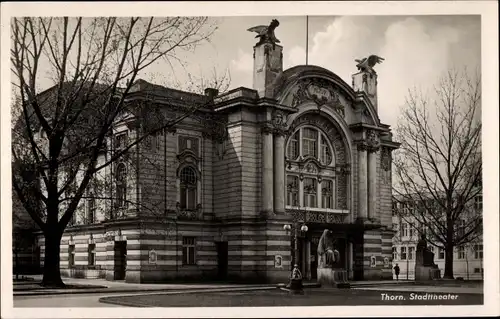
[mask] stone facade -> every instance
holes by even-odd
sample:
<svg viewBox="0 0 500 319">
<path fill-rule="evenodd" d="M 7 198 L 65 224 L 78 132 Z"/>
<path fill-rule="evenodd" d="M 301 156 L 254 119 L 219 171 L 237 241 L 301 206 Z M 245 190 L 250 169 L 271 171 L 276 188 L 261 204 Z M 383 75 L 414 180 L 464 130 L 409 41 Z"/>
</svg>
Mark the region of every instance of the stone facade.
<svg viewBox="0 0 500 319">
<path fill-rule="evenodd" d="M 136 203 L 116 208 L 116 203 L 99 203 L 93 222 L 81 218 L 66 230 L 61 247 L 61 267 L 64 275 L 75 277 L 99 277 L 130 282 L 152 282 L 174 280 L 202 280 L 212 278 L 275 282 L 287 282 L 293 262 L 298 263 L 306 277 L 315 278 L 316 241 L 326 227 L 336 234 L 343 264 L 351 280 L 391 278 L 391 264 L 386 261 L 391 255 L 391 199 L 390 152 L 399 146 L 392 139 L 389 127 L 381 123 L 377 115 L 376 94 L 376 79 L 366 85 L 367 77 L 362 73 L 353 74 L 354 89 L 332 72 L 316 66 L 299 66 L 283 71 L 282 46 L 263 43 L 254 47 L 254 89 L 239 88 L 214 97 L 186 93 L 155 86 L 141 80 L 132 91 L 141 103 L 152 103 L 149 96 L 169 96 L 168 103 L 155 98 L 163 113 L 173 112 L 170 105 L 206 100 L 208 106 L 177 125 L 174 129 L 146 140 L 130 150 L 125 167 L 116 162 L 101 177 L 111 198 L 125 185 L 126 199 Z M 309 231 L 298 236 L 297 260 L 293 252 L 294 240 L 284 227 L 287 223 L 296 228 L 307 223 Z M 127 131 L 131 139 L 137 132 L 137 126 L 117 125 L 116 135 Z M 119 185 L 115 181 L 119 168 L 126 173 L 126 182 Z M 90 206 L 84 205 L 82 214 L 86 214 Z M 39 242 L 43 252 L 43 237 Z M 141 95 L 147 88 L 148 94 Z"/>
</svg>

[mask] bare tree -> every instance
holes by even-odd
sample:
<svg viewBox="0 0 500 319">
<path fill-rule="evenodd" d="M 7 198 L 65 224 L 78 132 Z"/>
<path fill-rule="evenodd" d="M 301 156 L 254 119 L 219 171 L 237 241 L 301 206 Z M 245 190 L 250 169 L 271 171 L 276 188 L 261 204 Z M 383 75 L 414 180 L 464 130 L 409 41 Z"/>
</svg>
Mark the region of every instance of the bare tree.
<svg viewBox="0 0 500 319">
<path fill-rule="evenodd" d="M 474 208 L 473 201 L 482 192 L 481 131 L 480 113 L 481 93 L 481 84 L 479 76 L 471 77 L 466 71 L 460 72 L 451 69 L 440 80 L 431 97 L 425 96 L 422 92 L 415 90 L 409 92 L 403 114 L 397 129 L 397 133 L 401 146 L 395 157 L 394 163 L 396 200 L 411 204 L 407 211 L 408 216 L 417 221 L 427 233 L 427 238 L 431 244 L 445 250 L 445 278 L 453 278 L 453 248 L 475 240 L 482 233 L 482 213 Z"/>
<path fill-rule="evenodd" d="M 191 51 L 199 44 L 208 39 L 216 29 L 207 17 L 129 18 L 16 18 L 11 21 L 12 36 L 11 57 L 14 89 L 19 99 L 12 107 L 18 107 L 12 132 L 12 150 L 13 186 L 24 207 L 43 232 L 46 244 L 43 280 L 45 286 L 64 286 L 60 274 L 60 241 L 63 233 L 85 194 L 85 190 L 96 174 L 127 153 L 148 136 L 174 126 L 206 105 L 206 100 L 191 101 L 190 106 L 179 107 L 172 112 L 166 113 L 157 107 L 143 104 L 132 108 L 129 98 L 139 73 L 159 60 L 178 60 L 184 51 Z M 127 141 L 127 145 L 114 153 L 103 161 L 99 160 L 101 154 L 109 148 L 116 121 L 126 117 L 138 119 L 135 136 Z M 39 83 L 41 77 L 50 77 L 55 85 L 51 88 L 42 92 Z M 32 202 L 40 203 L 40 209 L 34 209 Z"/>
</svg>

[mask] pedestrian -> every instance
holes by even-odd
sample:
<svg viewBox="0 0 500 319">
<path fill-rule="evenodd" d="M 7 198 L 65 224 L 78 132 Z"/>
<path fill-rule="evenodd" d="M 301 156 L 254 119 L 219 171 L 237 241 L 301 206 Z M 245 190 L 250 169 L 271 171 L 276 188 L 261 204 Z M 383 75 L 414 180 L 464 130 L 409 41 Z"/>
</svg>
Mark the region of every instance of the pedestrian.
<svg viewBox="0 0 500 319">
<path fill-rule="evenodd" d="M 395 264 L 394 269 L 397 281 L 399 280 L 400 268 L 396 262 L 396 266 Z"/>
</svg>

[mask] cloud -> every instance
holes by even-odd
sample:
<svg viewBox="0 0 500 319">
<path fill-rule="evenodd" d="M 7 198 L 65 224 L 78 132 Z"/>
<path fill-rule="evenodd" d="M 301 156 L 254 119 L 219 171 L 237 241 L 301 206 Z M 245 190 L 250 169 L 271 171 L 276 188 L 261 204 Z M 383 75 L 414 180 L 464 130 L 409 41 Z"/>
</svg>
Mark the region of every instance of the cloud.
<svg viewBox="0 0 500 319">
<path fill-rule="evenodd" d="M 309 64 L 321 66 L 334 72 L 350 85 L 351 75 L 356 72 L 354 59 L 376 54 L 385 58 L 384 62 L 376 67 L 379 77 L 378 86 L 379 100 L 379 115 L 382 121 L 391 125 L 396 125 L 400 107 L 404 104 L 408 89 L 418 85 L 424 89 L 430 87 L 437 81 L 440 75 L 450 67 L 477 63 L 479 59 L 479 42 L 471 45 L 470 36 L 480 37 L 478 23 L 461 24 L 460 17 L 454 20 L 445 20 L 414 17 L 375 17 L 348 16 L 337 18 L 323 29 L 313 35 L 309 51 Z M 305 63 L 305 51 L 303 46 L 294 46 L 285 53 L 285 68 Z"/>
<path fill-rule="evenodd" d="M 235 59 L 231 60 L 231 69 L 235 71 L 246 72 L 251 72 L 253 68 L 253 58 L 251 54 L 243 51 L 242 49 L 238 49 L 238 57 Z"/>
</svg>

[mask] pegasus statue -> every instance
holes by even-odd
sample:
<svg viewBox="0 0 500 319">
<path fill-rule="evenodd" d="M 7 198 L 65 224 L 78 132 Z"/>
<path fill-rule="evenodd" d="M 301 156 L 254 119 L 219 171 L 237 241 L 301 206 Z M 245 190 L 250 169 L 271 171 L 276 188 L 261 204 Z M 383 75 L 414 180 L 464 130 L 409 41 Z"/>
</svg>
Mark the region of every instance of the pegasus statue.
<svg viewBox="0 0 500 319">
<path fill-rule="evenodd" d="M 275 44 L 280 42 L 276 37 L 274 31 L 279 25 L 279 21 L 275 19 L 273 19 L 270 24 L 269 26 L 262 25 L 253 27 L 248 29 L 247 31 L 251 32 L 255 32 L 258 34 L 254 37 L 256 38 L 260 38 L 258 43 L 255 45 L 259 45 L 268 42 L 272 44 L 273 46 L 273 51 L 275 48 Z"/>
<path fill-rule="evenodd" d="M 355 63 L 356 61 L 357 63 L 356 67 L 361 71 L 366 71 L 372 74 L 376 73 L 374 69 L 372 68 L 377 64 L 379 64 L 386 59 L 380 57 L 376 55 L 371 55 L 367 58 L 359 59 L 355 59 Z"/>
</svg>

